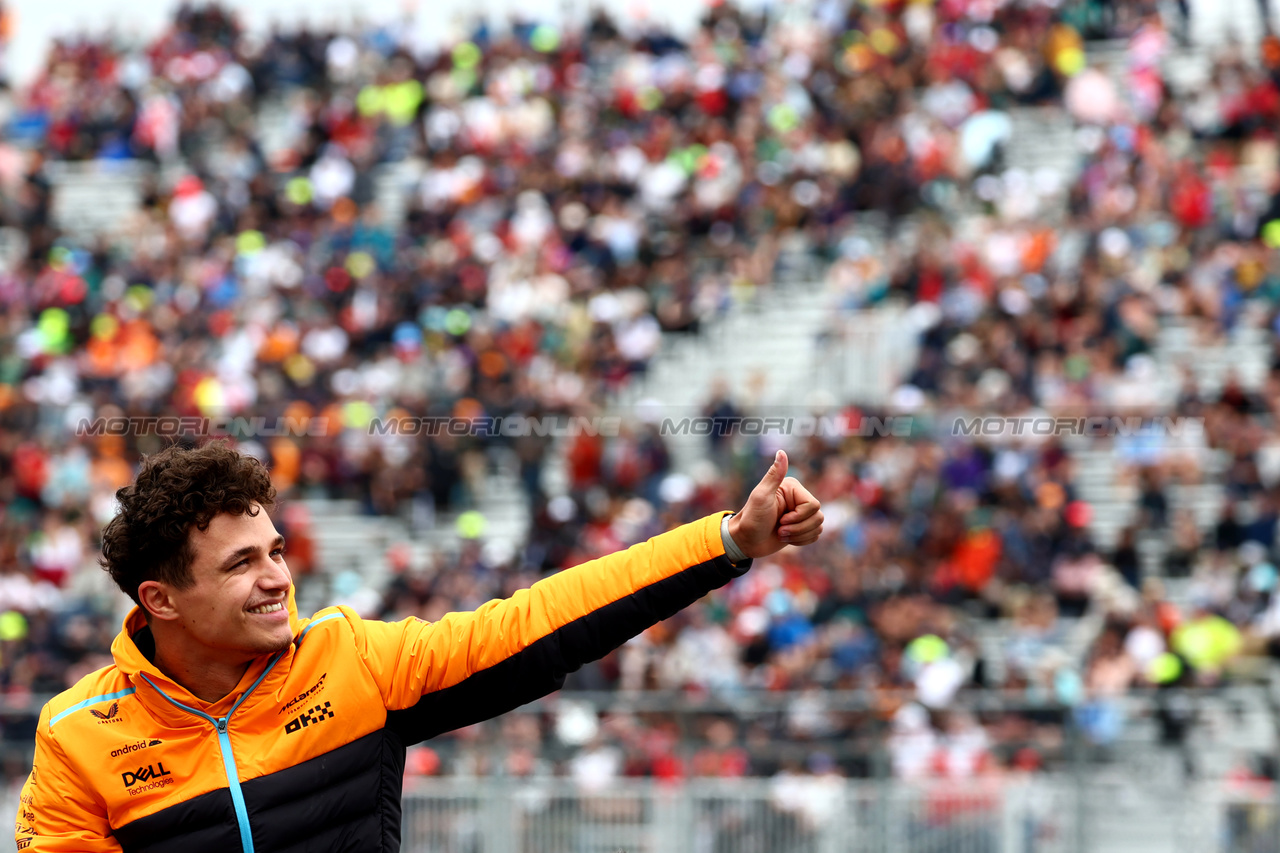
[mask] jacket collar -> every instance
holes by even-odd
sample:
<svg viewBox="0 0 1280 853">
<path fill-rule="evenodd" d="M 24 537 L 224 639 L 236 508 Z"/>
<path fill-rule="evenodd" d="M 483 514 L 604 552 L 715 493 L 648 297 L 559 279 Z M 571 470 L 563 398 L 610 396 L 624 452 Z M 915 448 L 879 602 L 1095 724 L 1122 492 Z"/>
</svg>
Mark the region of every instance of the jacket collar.
<svg viewBox="0 0 1280 853">
<path fill-rule="evenodd" d="M 126 676 L 153 715 L 172 726 L 207 725 L 206 721 L 175 706 L 174 701 L 215 718 L 225 716 L 248 690 L 253 689 L 255 700 L 278 692 L 283 685 L 301 628 L 297 613 L 294 590 L 291 586 L 288 597 L 290 624 L 295 641 L 284 653 L 261 656 L 252 662 L 232 692 L 215 702 L 206 702 L 160 671 L 144 650 L 154 651 L 154 643 L 140 607 L 134 606 L 125 618 L 120 632 L 112 643 L 111 652 L 118 670 Z M 272 670 L 262 677 L 269 666 Z"/>
</svg>

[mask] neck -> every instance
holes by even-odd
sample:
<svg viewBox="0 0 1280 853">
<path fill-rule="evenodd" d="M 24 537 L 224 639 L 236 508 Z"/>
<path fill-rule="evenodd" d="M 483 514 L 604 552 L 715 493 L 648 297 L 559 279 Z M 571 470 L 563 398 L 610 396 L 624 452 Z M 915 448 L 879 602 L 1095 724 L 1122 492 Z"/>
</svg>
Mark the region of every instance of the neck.
<svg viewBox="0 0 1280 853">
<path fill-rule="evenodd" d="M 212 659 L 198 655 L 185 654 L 172 642 L 164 642 L 157 636 L 156 648 L 153 662 L 160 671 L 203 701 L 211 703 L 219 701 L 233 691 L 250 665 L 251 660 L 227 661 Z"/>
</svg>

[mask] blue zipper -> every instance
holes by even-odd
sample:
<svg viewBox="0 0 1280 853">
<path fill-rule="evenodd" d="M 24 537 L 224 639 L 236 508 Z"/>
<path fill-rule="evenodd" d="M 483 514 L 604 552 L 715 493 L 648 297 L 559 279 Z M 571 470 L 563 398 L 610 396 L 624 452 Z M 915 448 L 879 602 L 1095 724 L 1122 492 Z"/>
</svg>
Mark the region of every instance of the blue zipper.
<svg viewBox="0 0 1280 853">
<path fill-rule="evenodd" d="M 175 706 L 187 712 L 200 717 L 213 724 L 218 735 L 220 751 L 222 756 L 239 828 L 243 853 L 254 853 L 254 846 L 248 816 L 231 745 L 228 727 L 230 717 L 257 687 L 285 653 L 279 652 L 268 664 L 263 672 L 234 704 L 225 716 L 216 718 L 176 701 L 159 688 L 145 673 L 139 673 L 162 697 Z"/>
</svg>

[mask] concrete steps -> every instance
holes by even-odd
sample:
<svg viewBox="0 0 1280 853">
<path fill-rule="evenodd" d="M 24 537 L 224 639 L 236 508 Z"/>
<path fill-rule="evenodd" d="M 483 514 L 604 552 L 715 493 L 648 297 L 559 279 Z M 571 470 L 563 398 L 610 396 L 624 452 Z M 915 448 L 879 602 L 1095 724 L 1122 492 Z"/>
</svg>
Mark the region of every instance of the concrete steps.
<svg viewBox="0 0 1280 853">
<path fill-rule="evenodd" d="M 112 234 L 124 225 L 141 206 L 144 184 L 153 169 L 142 161 L 120 161 L 50 162 L 44 165 L 45 172 L 52 186 L 52 219 L 58 228 L 74 237 L 88 241 L 99 235 Z"/>
<path fill-rule="evenodd" d="M 1203 400 L 1217 396 L 1233 375 L 1246 390 L 1262 390 L 1270 370 L 1271 341 L 1267 330 L 1244 322 L 1224 340 L 1205 340 L 1190 322 L 1168 317 L 1160 331 L 1153 354 L 1157 372 L 1157 400 L 1161 411 L 1171 411 L 1181 390 L 1183 370 L 1190 371 Z M 1116 439 L 1074 450 L 1076 488 L 1094 510 L 1089 529 L 1097 545 L 1105 551 L 1114 547 L 1123 528 L 1136 520 L 1138 488 L 1115 481 L 1124 461 Z M 1219 478 L 1227 462 L 1220 452 L 1207 448 L 1200 450 L 1200 462 L 1204 483 L 1169 486 L 1168 494 L 1171 517 L 1183 510 L 1191 511 L 1202 534 L 1209 534 L 1219 518 L 1225 497 Z M 1138 542 L 1145 572 L 1158 574 L 1168 547 L 1167 538 L 1148 537 Z"/>
<path fill-rule="evenodd" d="M 374 199 L 381 213 L 383 221 L 388 227 L 397 228 L 403 222 L 413 196 L 417 189 L 426 166 L 425 162 L 417 159 L 408 159 L 399 162 L 384 164 L 376 169 L 374 175 Z"/>
<path fill-rule="evenodd" d="M 1198 340 L 1197 332 L 1190 324 L 1169 319 L 1160 335 L 1155 354 L 1159 369 L 1172 379 L 1177 377 L 1179 386 L 1182 368 L 1190 370 L 1202 395 L 1213 396 L 1220 392 L 1233 374 L 1244 388 L 1251 390 L 1261 390 L 1269 373 L 1272 344 L 1270 335 L 1266 329 L 1250 325 L 1242 325 L 1233 330 L 1226 341 L 1206 343 Z"/>
<path fill-rule="evenodd" d="M 644 376 L 619 392 L 611 402 L 610 414 L 622 416 L 624 423 L 635 423 L 642 418 L 670 419 L 671 423 L 700 415 L 716 382 L 724 382 L 740 408 L 744 401 L 758 399 L 779 412 L 808 413 L 805 405 L 817 389 L 812 374 L 819 357 L 818 336 L 828 327 L 831 316 L 828 294 L 820 284 L 809 283 L 787 286 L 779 285 L 754 295 L 752 301 L 735 305 L 721 320 L 712 322 L 697 336 L 667 334 Z M 688 472 L 705 456 L 705 436 L 691 434 L 666 436 L 676 470 Z"/>
<path fill-rule="evenodd" d="M 917 330 L 909 313 L 893 306 L 852 312 L 839 305 L 839 297 L 826 288 L 822 269 L 802 235 L 784 235 L 772 285 L 734 296 L 738 299 L 722 316 L 706 320 L 698 336 L 668 334 L 646 373 L 610 399 L 608 412 L 634 424 L 639 418 L 678 421 L 699 416 L 717 383 L 723 383 L 738 409 L 748 415 L 804 418 L 848 401 L 880 406 L 915 365 Z M 864 252 L 908 251 L 916 240 L 917 224 L 909 218 L 892 227 L 886 216 L 874 212 L 861 215 L 847 237 L 861 243 Z M 677 471 L 693 472 L 706 457 L 707 441 L 703 434 L 665 435 Z"/>
<path fill-rule="evenodd" d="M 291 502 L 305 506 L 311 518 L 311 531 L 315 541 L 316 567 L 311 575 L 297 580 L 296 596 L 299 615 L 306 616 L 333 604 L 351 604 L 357 601 L 349 592 L 340 593 L 347 583 L 346 575 L 352 576 L 364 587 L 370 590 L 380 590 L 391 573 L 385 552 L 400 534 L 399 526 L 393 518 L 364 515 L 358 502 L 353 500 L 304 499 Z"/>
<path fill-rule="evenodd" d="M 284 151 L 293 147 L 300 139 L 306 130 L 298 114 L 291 105 L 288 94 L 280 94 L 260 102 L 254 118 L 254 133 L 255 139 L 267 163 L 271 164 Z"/>
<path fill-rule="evenodd" d="M 1161 65 L 1166 84 L 1177 94 L 1194 93 L 1209 80 L 1215 58 L 1229 44 L 1245 46 L 1242 55 L 1249 63 L 1257 63 L 1256 50 L 1250 49 L 1259 42 L 1263 31 L 1257 0 L 1191 0 L 1191 45 L 1183 46 L 1173 42 Z M 1037 176 L 1054 175 L 1066 186 L 1077 176 L 1082 159 L 1082 153 L 1077 142 L 1074 121 L 1060 105 L 1045 107 L 1016 107 L 1007 111 L 1013 121 L 1013 132 L 1005 154 L 1008 171 L 1018 170 L 1034 180 Z M 1086 46 L 1089 66 L 1104 69 L 1123 95 L 1127 87 L 1126 75 L 1129 64 L 1129 39 L 1090 41 Z M 1181 25 L 1178 16 L 1166 10 L 1167 27 L 1174 32 Z M 1066 194 L 1059 194 L 1057 207 L 1047 212 L 1060 211 Z M 1274 12 L 1274 23 L 1280 27 L 1280 12 Z"/>
<path fill-rule="evenodd" d="M 350 604 L 362 611 L 377 601 L 393 575 L 387 552 L 394 544 L 407 547 L 412 567 L 428 566 L 439 554 L 457 554 L 463 541 L 458 531 L 458 518 L 467 508 L 432 514 L 406 506 L 400 516 L 366 516 L 356 500 L 299 500 L 311 513 L 313 534 L 316 540 L 317 570 L 310 578 L 300 579 L 297 592 L 299 613 L 305 616 L 332 604 Z M 485 525 L 480 539 L 487 559 L 500 563 L 518 554 L 527 540 L 532 515 L 512 457 L 498 451 L 479 494 L 474 495 L 474 509 L 484 517 Z"/>
<path fill-rule="evenodd" d="M 888 308 L 842 316 L 823 286 L 808 283 L 776 287 L 735 308 L 696 338 L 669 335 L 644 377 L 615 396 L 610 411 L 630 423 L 642 418 L 678 421 L 699 416 L 717 383 L 723 383 L 741 412 L 768 417 L 807 417 L 834 404 L 853 401 L 881 405 L 915 363 L 915 333 L 904 311 Z M 666 435 L 677 469 L 689 472 L 706 455 L 706 434 Z"/>
<path fill-rule="evenodd" d="M 1008 111 L 1013 124 L 1013 132 L 1006 154 L 1006 161 L 1009 169 L 1019 169 L 1032 176 L 1043 170 L 1050 170 L 1067 184 L 1077 173 L 1082 159 L 1075 140 L 1073 120 L 1060 106 L 1048 107 L 1016 107 Z"/>
<path fill-rule="evenodd" d="M 1256 0 L 1190 0 L 1191 13 L 1191 37 L 1193 45 L 1208 46 L 1224 45 L 1233 42 L 1253 45 L 1260 41 L 1263 33 L 1262 18 Z M 1280 11 L 1273 2 L 1271 6 L 1271 22 L 1274 29 L 1280 28 Z"/>
</svg>

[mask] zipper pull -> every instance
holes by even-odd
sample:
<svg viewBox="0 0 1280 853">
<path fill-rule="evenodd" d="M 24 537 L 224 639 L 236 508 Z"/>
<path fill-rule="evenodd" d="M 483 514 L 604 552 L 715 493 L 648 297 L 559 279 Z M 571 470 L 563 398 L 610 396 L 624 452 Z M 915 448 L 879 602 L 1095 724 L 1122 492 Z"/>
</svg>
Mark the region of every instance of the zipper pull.
<svg viewBox="0 0 1280 853">
<path fill-rule="evenodd" d="M 225 734 L 227 729 L 227 717 L 215 719 L 216 728 L 219 734 Z"/>
</svg>

